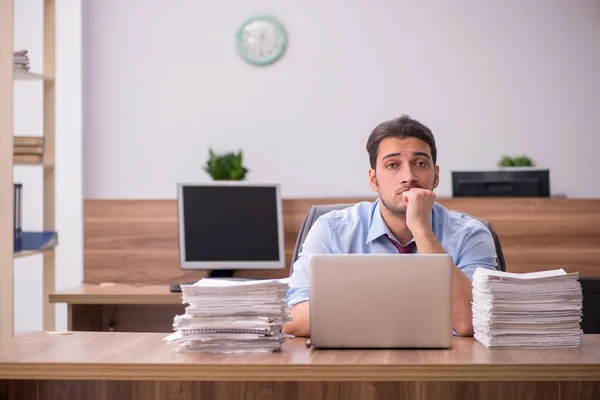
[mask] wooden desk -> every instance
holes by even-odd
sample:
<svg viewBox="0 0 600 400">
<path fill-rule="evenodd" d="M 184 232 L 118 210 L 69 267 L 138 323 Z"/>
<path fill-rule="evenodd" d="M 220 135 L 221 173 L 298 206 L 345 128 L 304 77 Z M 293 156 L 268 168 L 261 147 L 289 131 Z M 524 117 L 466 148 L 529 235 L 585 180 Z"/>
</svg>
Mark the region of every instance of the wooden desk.
<svg viewBox="0 0 600 400">
<path fill-rule="evenodd" d="M 261 355 L 212 355 L 177 353 L 162 340 L 166 335 L 158 333 L 76 332 L 72 335 L 58 336 L 35 331 L 0 344 L 0 398 L 38 399 L 74 398 L 97 399 L 210 399 L 233 398 L 256 399 L 339 399 L 385 398 L 406 399 L 544 399 L 597 399 L 600 395 L 600 335 L 584 335 L 580 349 L 544 349 L 488 350 L 471 338 L 455 338 L 452 350 L 315 350 L 306 348 L 304 339 L 292 339 L 285 343 L 281 353 Z"/>
<path fill-rule="evenodd" d="M 74 331 L 110 331 L 133 332 L 172 332 L 173 319 L 175 315 L 184 313 L 186 305 L 182 304 L 181 293 L 171 293 L 168 285 L 152 285 L 148 286 L 124 284 L 112 285 L 82 284 L 68 289 L 49 294 L 50 303 L 68 303 L 68 329 Z"/>
</svg>

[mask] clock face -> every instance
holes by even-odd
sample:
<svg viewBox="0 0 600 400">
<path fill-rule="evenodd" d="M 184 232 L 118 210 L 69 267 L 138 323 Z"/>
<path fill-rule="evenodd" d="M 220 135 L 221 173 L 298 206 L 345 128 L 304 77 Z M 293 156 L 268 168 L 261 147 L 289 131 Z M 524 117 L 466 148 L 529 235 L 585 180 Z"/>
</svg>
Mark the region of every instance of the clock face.
<svg viewBox="0 0 600 400">
<path fill-rule="evenodd" d="M 287 35 L 282 25 L 275 18 L 268 16 L 260 16 L 251 19 L 244 23 L 238 32 L 237 37 L 237 42 L 238 50 L 244 59 L 253 64 L 258 65 L 265 65 L 273 63 L 281 57 L 285 51 L 287 44 Z"/>
</svg>

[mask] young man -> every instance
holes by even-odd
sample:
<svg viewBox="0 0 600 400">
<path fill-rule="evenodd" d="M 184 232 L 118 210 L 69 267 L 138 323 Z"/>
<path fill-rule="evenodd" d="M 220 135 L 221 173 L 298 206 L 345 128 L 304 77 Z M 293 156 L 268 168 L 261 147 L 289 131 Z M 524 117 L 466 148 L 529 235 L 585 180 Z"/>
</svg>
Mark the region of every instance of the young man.
<svg viewBox="0 0 600 400">
<path fill-rule="evenodd" d="M 439 184 L 439 168 L 436 163 L 437 151 L 434 136 L 429 128 L 407 116 L 382 123 L 373 130 L 366 145 L 370 160 L 369 184 L 379 197 L 374 203 L 362 202 L 343 210 L 333 211 L 317 219 L 308 234 L 294 267 L 287 299 L 293 320 L 283 327 L 286 333 L 298 336 L 309 336 L 309 292 L 308 255 L 320 253 L 408 253 L 433 254 L 446 253 L 451 255 L 456 267 L 453 273 L 453 328 L 459 336 L 469 336 L 473 334 L 471 305 L 472 297 L 471 277 L 477 267 L 496 269 L 497 255 L 491 233 L 480 221 L 460 213 L 448 210 L 435 201 L 436 196 L 433 191 Z"/>
</svg>

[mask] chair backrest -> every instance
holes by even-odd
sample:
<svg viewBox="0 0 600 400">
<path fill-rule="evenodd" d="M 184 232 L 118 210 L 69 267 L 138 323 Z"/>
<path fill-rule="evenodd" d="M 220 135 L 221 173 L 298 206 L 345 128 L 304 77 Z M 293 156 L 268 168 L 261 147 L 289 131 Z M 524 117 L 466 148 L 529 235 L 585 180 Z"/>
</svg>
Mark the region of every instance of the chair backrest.
<svg viewBox="0 0 600 400">
<path fill-rule="evenodd" d="M 335 204 L 331 205 L 313 205 L 307 213 L 301 226 L 293 253 L 290 268 L 290 276 L 293 272 L 293 266 L 301 251 L 305 239 L 310 229 L 316 220 L 322 215 L 334 210 L 340 210 L 355 205 L 353 204 Z M 506 266 L 504 257 L 499 238 L 489 222 L 473 216 L 471 216 L 484 224 L 488 228 L 493 238 L 497 255 L 497 270 L 506 271 Z"/>
<path fill-rule="evenodd" d="M 497 234 L 490 223 L 487 221 L 472 215 L 464 213 L 467 215 L 481 222 L 487 227 L 491 234 L 493 238 L 497 255 L 497 270 L 506 271 L 506 264 L 501 245 L 499 238 Z"/>
<path fill-rule="evenodd" d="M 353 205 L 354 204 L 336 204 L 332 205 L 315 205 L 311 206 L 305 217 L 300 229 L 292 257 L 290 268 L 290 276 L 293 271 L 293 266 L 299 255 L 306 237 L 310 229 L 316 220 L 321 216 L 331 211 L 344 209 Z"/>
</svg>

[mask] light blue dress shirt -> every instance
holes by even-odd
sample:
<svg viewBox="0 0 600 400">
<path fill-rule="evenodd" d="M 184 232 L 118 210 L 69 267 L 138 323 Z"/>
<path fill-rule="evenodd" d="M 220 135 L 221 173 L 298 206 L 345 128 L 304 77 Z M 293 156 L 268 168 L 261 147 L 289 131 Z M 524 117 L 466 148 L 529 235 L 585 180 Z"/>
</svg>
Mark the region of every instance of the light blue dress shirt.
<svg viewBox="0 0 600 400">
<path fill-rule="evenodd" d="M 309 285 L 308 256 L 312 254 L 371 254 L 400 253 L 385 235 L 398 242 L 385 223 L 380 211 L 380 203 L 377 199 L 375 202 L 362 202 L 345 209 L 332 211 L 319 217 L 314 223 L 306 237 L 305 241 L 297 260 L 294 264 L 289 289 L 286 300 L 290 306 L 309 300 Z M 447 209 L 438 203 L 434 203 L 431 216 L 432 230 L 447 253 L 451 255 L 456 266 L 472 280 L 473 272 L 479 267 L 495 270 L 497 265 L 496 251 L 492 235 L 483 223 L 467 215 Z"/>
</svg>

